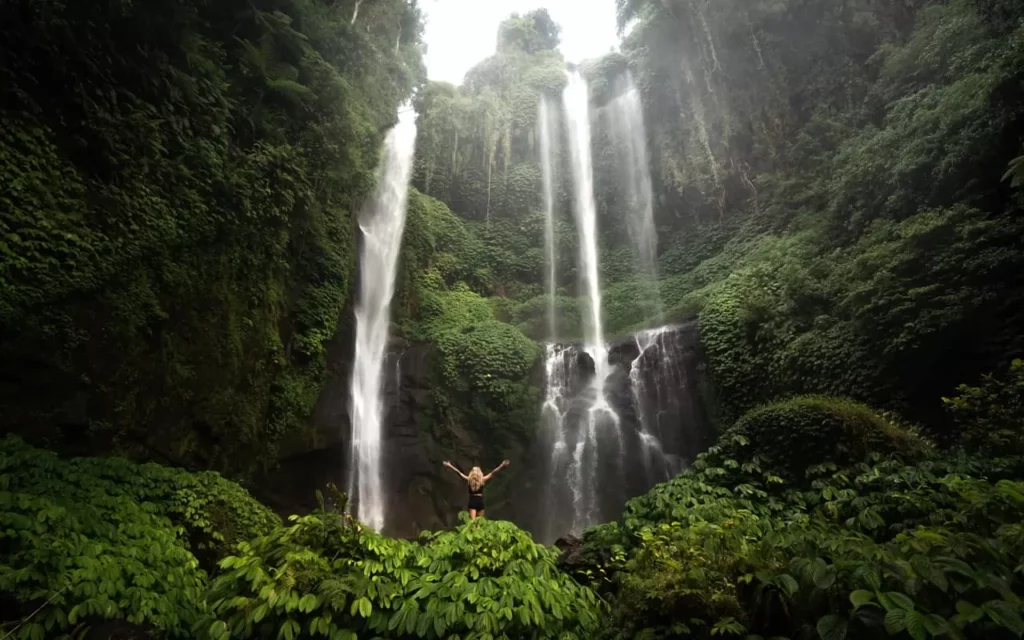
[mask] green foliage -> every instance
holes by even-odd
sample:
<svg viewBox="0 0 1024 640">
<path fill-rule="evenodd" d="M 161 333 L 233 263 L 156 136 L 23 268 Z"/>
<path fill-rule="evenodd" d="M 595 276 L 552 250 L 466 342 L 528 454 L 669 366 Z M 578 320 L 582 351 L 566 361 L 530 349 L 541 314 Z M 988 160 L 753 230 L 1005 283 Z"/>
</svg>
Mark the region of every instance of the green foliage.
<svg viewBox="0 0 1024 640">
<path fill-rule="evenodd" d="M 614 613 L 606 638 L 706 638 L 724 634 L 751 637 L 885 638 L 906 631 L 910 637 L 1012 638 L 1023 631 L 1019 559 L 1024 541 L 1020 524 L 1024 501 L 1021 482 L 984 478 L 1001 473 L 989 461 L 974 459 L 925 461 L 913 467 L 894 460 L 837 467 L 833 462 L 807 469 L 811 485 L 800 491 L 761 465 L 757 457 L 744 463 L 715 453 L 703 456 L 684 474 L 628 504 L 623 521 L 587 533 L 590 557 L 602 557 L 601 549 L 625 549 L 625 557 L 611 552 L 601 571 L 614 577 L 605 589 Z"/>
<path fill-rule="evenodd" d="M 434 436 L 447 445 L 451 435 L 468 427 L 478 436 L 487 438 L 490 446 L 500 452 L 517 443 L 524 444 L 533 433 L 540 393 L 529 379 L 540 353 L 539 346 L 506 320 L 514 321 L 506 311 L 499 319 L 494 302 L 503 298 L 485 298 L 481 294 L 502 286 L 495 281 L 515 282 L 515 261 L 538 251 L 508 245 L 518 237 L 502 220 L 489 225 L 463 222 L 440 201 L 413 190 L 411 196 L 397 299 L 402 309 L 402 325 L 406 337 L 436 345 L 438 355 L 432 394 L 437 412 Z"/>
<path fill-rule="evenodd" d="M 1011 363 L 1006 380 L 985 374 L 978 386 L 962 384 L 957 388 L 957 395 L 951 398 L 942 398 L 943 402 L 952 414 L 960 430 L 964 445 L 970 450 L 989 455 L 1024 455 L 1024 361 L 1015 358 Z"/>
<path fill-rule="evenodd" d="M 539 355 L 539 346 L 511 325 L 491 321 L 467 326 L 459 330 L 446 332 L 438 337 L 438 346 L 444 359 L 443 373 L 450 386 L 459 391 L 488 393 L 502 400 L 508 389 L 508 381 L 524 378 Z M 506 405 L 503 409 L 511 409 L 515 405 Z"/>
<path fill-rule="evenodd" d="M 424 278 L 421 293 L 421 316 L 414 335 L 437 345 L 439 354 L 438 379 L 434 389 L 434 400 L 442 414 L 442 422 L 451 425 L 467 426 L 486 436 L 500 450 L 517 440 L 524 440 L 531 435 L 539 400 L 539 390 L 530 383 L 529 376 L 541 352 L 539 346 L 514 326 L 498 321 L 488 300 L 471 291 L 465 283 L 460 282 L 446 289 L 436 271 L 430 271 Z"/>
<path fill-rule="evenodd" d="M 276 516 L 236 485 L 211 472 L 196 474 L 152 464 L 138 465 L 116 458 L 79 458 L 65 462 L 50 452 L 34 449 L 11 435 L 0 442 L 0 568 L 0 595 L 10 606 L 0 616 L 0 631 L 11 631 L 19 619 L 26 619 L 15 637 L 40 638 L 81 631 L 103 620 L 115 619 L 159 629 L 170 637 L 183 637 L 205 609 L 206 569 L 213 570 L 218 560 L 228 555 L 241 540 L 268 533 L 280 524 Z"/>
<path fill-rule="evenodd" d="M 776 402 L 747 413 L 681 475 L 628 502 L 621 521 L 590 529 L 570 571 L 600 591 L 612 608 L 604 638 L 709 638 L 723 634 L 751 638 L 854 638 L 868 640 L 891 637 L 1014 638 L 1024 633 L 1024 581 L 1019 560 L 1024 552 L 1024 482 L 1024 457 L 985 458 L 963 455 L 943 458 L 913 432 L 862 405 L 834 398 L 805 397 Z M 958 400 L 965 419 L 1007 419 L 1019 392 L 1012 384 L 988 378 L 982 388 L 965 387 Z"/>
<path fill-rule="evenodd" d="M 548 316 L 551 299 L 546 295 L 538 295 L 521 302 L 505 299 L 495 299 L 495 313 L 498 318 L 515 325 L 527 336 L 536 340 L 547 340 L 551 338 L 549 329 Z M 557 321 L 556 328 L 557 337 L 561 340 L 583 338 L 580 299 L 559 293 L 554 299 L 555 313 Z"/>
<path fill-rule="evenodd" d="M 622 279 L 606 287 L 602 294 L 603 318 L 605 322 L 605 330 L 610 335 L 622 334 L 628 331 L 646 328 L 652 325 L 664 324 L 660 308 L 661 292 L 657 282 L 645 280 Z"/>
<path fill-rule="evenodd" d="M 660 254 L 662 307 L 668 320 L 699 312 L 704 347 L 728 419 L 781 395 L 820 393 L 847 396 L 924 420 L 935 435 L 954 442 L 951 425 L 935 418 L 934 398 L 1024 352 L 1018 328 L 1024 320 L 1020 199 L 1013 186 L 1024 118 L 1020 90 L 1024 59 L 1018 9 L 1000 0 L 892 4 L 863 0 L 838 5 L 828 2 L 694 2 L 678 4 L 625 0 L 618 4 L 623 27 L 630 26 L 622 51 L 585 65 L 598 102 L 611 92 L 625 63 L 641 92 L 652 160 Z M 654 314 L 639 311 L 628 261 L 614 253 L 622 238 L 610 232 L 605 240 L 608 323 L 618 331 L 651 322 Z M 599 202 L 614 218 L 618 194 L 611 190 Z M 595 162 L 599 167 L 607 144 L 598 132 Z M 594 180 L 605 190 L 615 164 Z M 616 221 L 602 218 L 603 229 L 614 229 Z"/>
<path fill-rule="evenodd" d="M 513 14 L 502 23 L 499 28 L 497 50 L 501 52 L 511 49 L 522 51 L 529 54 L 557 48 L 559 40 L 560 27 L 553 22 L 546 9 L 540 8 L 523 15 Z"/>
<path fill-rule="evenodd" d="M 15 436 L 8 436 L 0 441 L 3 465 L 8 490 L 54 497 L 62 500 L 77 501 L 77 491 L 85 491 L 87 496 L 103 495 L 124 496 L 137 503 L 150 505 L 182 529 L 194 553 L 212 563 L 232 550 L 237 543 L 267 533 L 281 522 L 274 513 L 251 497 L 243 488 L 211 471 L 193 473 L 152 463 L 138 464 L 119 458 L 79 458 L 63 461 L 53 453 L 31 447 Z"/>
<path fill-rule="evenodd" d="M 702 339 L 716 383 L 734 417 L 746 409 L 780 395 L 815 393 L 846 395 L 882 407 L 913 412 L 930 405 L 934 396 L 956 385 L 963 373 L 938 366 L 947 353 L 972 354 L 971 362 L 997 359 L 1001 353 L 1015 353 L 1020 347 L 1017 319 L 1024 308 L 1021 254 L 1012 248 L 1024 229 L 1014 222 L 996 220 L 977 210 L 959 207 L 940 211 L 924 211 L 900 222 L 877 222 L 852 246 L 830 251 L 821 249 L 822 236 L 818 230 L 780 237 L 762 235 L 755 241 L 730 240 L 724 251 L 681 278 L 680 285 L 704 286 L 689 294 L 701 308 Z M 714 275 L 731 266 L 732 272 L 715 283 Z M 948 429 L 937 422 L 932 429 L 940 433 Z M 972 318 L 985 317 L 983 330 Z"/>
<path fill-rule="evenodd" d="M 556 551 L 534 544 L 528 535 L 507 522 L 483 520 L 466 523 L 449 532 L 423 533 L 417 542 L 387 539 L 366 530 L 344 515 L 320 511 L 294 520 L 292 525 L 242 546 L 240 555 L 222 560 L 223 572 L 211 588 L 209 617 L 196 627 L 201 637 L 330 637 L 428 638 L 543 637 L 584 638 L 597 627 L 599 606 L 593 591 L 578 585 L 555 568 Z"/>
<path fill-rule="evenodd" d="M 382 134 L 423 72 L 418 44 L 421 26 L 415 3 L 393 0 L 365 3 L 354 23 L 352 3 L 162 1 L 145 3 L 70 3 L 18 0 L 0 6 L 0 255 L 0 360 L 6 384 L 0 394 L 5 417 L 27 437 L 67 450 L 128 452 L 243 473 L 273 461 L 278 440 L 304 427 L 323 378 L 325 348 L 349 299 L 355 255 L 353 214 L 372 186 Z"/>
<path fill-rule="evenodd" d="M 429 341 L 435 341 L 445 334 L 459 331 L 474 324 L 487 321 L 493 318 L 492 308 L 486 299 L 474 292 L 463 282 L 457 282 L 449 288 L 445 286 L 439 272 L 431 269 L 423 275 L 420 293 L 420 311 L 417 325 L 413 330 L 412 336 Z"/>
<path fill-rule="evenodd" d="M 801 479 L 808 467 L 827 462 L 844 466 L 865 460 L 870 453 L 895 454 L 906 460 L 913 460 L 927 453 L 931 446 L 913 432 L 862 404 L 844 399 L 821 396 L 803 396 L 771 403 L 747 412 L 732 426 L 723 432 L 718 449 L 724 457 L 745 460 L 751 452 L 762 462 L 792 479 Z"/>
<path fill-rule="evenodd" d="M 466 219 L 487 222 L 480 235 L 488 245 L 487 262 L 494 270 L 498 295 L 514 280 L 539 284 L 543 227 L 532 216 L 541 205 L 541 179 L 536 133 L 538 106 L 541 95 L 556 95 L 565 84 L 564 61 L 557 49 L 559 28 L 542 8 L 523 15 L 513 14 L 499 27 L 497 53 L 476 65 L 466 75 L 464 84 L 457 88 L 445 83 L 429 83 L 417 98 L 419 132 L 414 178 L 416 189 L 442 200 Z M 491 228 L 491 224 L 506 219 L 511 223 L 501 228 Z"/>
</svg>

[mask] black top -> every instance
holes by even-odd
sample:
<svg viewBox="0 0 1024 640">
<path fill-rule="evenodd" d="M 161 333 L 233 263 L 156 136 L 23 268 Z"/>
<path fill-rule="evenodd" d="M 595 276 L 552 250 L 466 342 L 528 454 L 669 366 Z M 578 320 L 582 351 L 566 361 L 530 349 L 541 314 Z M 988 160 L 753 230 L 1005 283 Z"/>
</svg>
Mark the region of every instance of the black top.
<svg viewBox="0 0 1024 640">
<path fill-rule="evenodd" d="M 467 488 L 470 496 L 471 495 L 482 495 L 483 485 L 479 488 L 477 492 L 475 494 L 471 486 L 467 482 Z"/>
</svg>

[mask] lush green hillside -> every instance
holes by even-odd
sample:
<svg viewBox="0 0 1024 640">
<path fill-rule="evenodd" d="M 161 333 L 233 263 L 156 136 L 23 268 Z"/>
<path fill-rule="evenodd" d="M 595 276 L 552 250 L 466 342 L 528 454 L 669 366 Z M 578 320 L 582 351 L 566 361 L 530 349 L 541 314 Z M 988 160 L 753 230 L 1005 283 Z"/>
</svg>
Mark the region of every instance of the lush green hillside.
<svg viewBox="0 0 1024 640">
<path fill-rule="evenodd" d="M 782 394 L 813 393 L 845 394 L 926 422 L 936 433 L 950 430 L 937 399 L 960 383 L 1003 368 L 1024 352 L 1024 227 L 1020 184 L 1024 138 L 1024 40 L 1018 3 L 1000 0 L 892 4 L 862 0 L 838 5 L 830 2 L 620 2 L 622 25 L 628 25 L 621 52 L 583 64 L 596 110 L 615 94 L 620 77 L 628 70 L 642 94 L 652 164 L 659 240 L 659 292 L 637 280 L 628 255 L 615 156 L 598 123 L 595 130 L 595 175 L 602 242 L 603 307 L 606 329 L 614 334 L 662 321 L 646 314 L 650 297 L 660 294 L 668 321 L 699 313 L 703 340 L 727 419 Z M 535 131 L 539 95 L 557 96 L 565 78 L 554 71 L 552 53 L 506 45 L 471 72 L 462 88 L 430 84 L 424 94 L 417 185 L 474 222 L 488 220 L 479 237 L 496 238 L 475 291 L 496 297 L 499 316 L 539 340 L 546 333 L 538 152 Z M 567 336 L 578 334 L 574 235 L 567 176 L 558 176 L 556 206 L 560 282 L 559 319 Z M 511 201 L 530 210 L 506 207 L 504 195 L 529 177 L 530 190 Z M 508 22 L 519 28 L 530 16 Z"/>
<path fill-rule="evenodd" d="M 423 78 L 419 47 L 420 17 L 414 4 L 399 0 L 364 3 L 315 1 L 84 3 L 18 0 L 0 5 L 0 371 L 0 400 L 5 426 L 49 446 L 81 451 L 119 451 L 240 473 L 273 460 L 279 438 L 303 429 L 322 383 L 324 352 L 353 294 L 356 210 L 373 184 L 382 134 L 396 119 L 397 106 Z"/>
<path fill-rule="evenodd" d="M 211 473 L 196 475 L 151 464 L 138 466 L 116 458 L 63 460 L 10 437 L 0 443 L 0 588 L 4 604 L 0 628 L 22 638 L 56 637 L 118 627 L 121 637 L 216 638 L 522 638 L 906 638 L 1011 639 L 1024 633 L 1021 559 L 1024 555 L 1024 439 L 1019 411 L 1006 423 L 998 457 L 940 453 L 922 436 L 854 401 L 812 396 L 766 405 L 747 414 L 686 472 L 629 503 L 620 521 L 595 528 L 559 562 L 557 551 L 536 544 L 510 522 L 479 520 L 441 532 L 424 532 L 417 541 L 389 539 L 366 530 L 344 513 L 345 497 L 334 491 L 318 510 L 284 525 L 236 486 Z M 965 387 L 948 404 L 975 424 L 995 424 L 1019 407 L 1022 369 L 1018 361 L 1009 377 L 992 378 L 982 387 Z M 823 421 L 830 428 L 819 437 L 813 426 Z"/>
<path fill-rule="evenodd" d="M 622 51 L 581 65 L 597 110 L 614 97 L 627 70 L 639 89 L 648 131 L 659 243 L 659 291 L 640 285 L 627 250 L 616 151 L 599 125 L 594 132 L 605 321 L 610 335 L 696 315 L 721 418 L 720 441 L 685 472 L 629 503 L 621 519 L 592 529 L 560 558 L 508 522 L 476 521 L 406 542 L 373 534 L 344 514 L 345 496 L 333 491 L 315 512 L 282 523 L 241 488 L 207 468 L 240 477 L 276 461 L 282 442 L 302 440 L 324 379 L 328 344 L 350 344 L 357 210 L 370 190 L 384 132 L 410 96 L 418 109 L 419 140 L 394 308 L 394 335 L 429 347 L 431 405 L 420 435 L 446 454 L 480 441 L 496 456 L 525 447 L 534 434 L 540 391 L 533 378 L 547 328 L 536 109 L 543 94 L 557 99 L 565 81 L 558 29 L 544 10 L 510 17 L 500 28 L 496 54 L 474 67 L 460 87 L 424 81 L 417 2 L 398 0 L 155 0 L 147 3 L 14 0 L 0 4 L 0 420 L 9 436 L 0 442 L 0 633 L 18 637 L 502 638 L 1005 639 L 1024 637 L 1024 214 L 1024 7 L 1014 0 L 721 0 L 620 0 Z M 576 240 L 567 175 L 555 176 L 559 327 L 563 337 L 578 335 Z M 519 487 L 494 486 L 494 504 Z M 657 293 L 666 315 L 646 312 Z"/>
<path fill-rule="evenodd" d="M 831 449 L 816 447 L 811 439 L 796 454 L 819 453 L 825 462 L 804 467 L 798 476 L 792 475 L 792 446 L 765 451 L 753 444 L 778 429 L 818 420 L 823 409 L 851 425 L 869 416 L 871 411 L 844 401 L 820 399 L 767 405 L 722 434 L 721 443 L 680 476 L 628 504 L 622 521 L 590 529 L 567 569 L 599 591 L 611 605 L 607 638 L 771 638 L 1015 638 L 1024 633 L 1020 558 L 1024 555 L 1022 457 L 993 458 L 936 456 L 920 446 L 918 438 L 879 417 L 857 426 L 857 456 L 842 439 Z"/>
</svg>

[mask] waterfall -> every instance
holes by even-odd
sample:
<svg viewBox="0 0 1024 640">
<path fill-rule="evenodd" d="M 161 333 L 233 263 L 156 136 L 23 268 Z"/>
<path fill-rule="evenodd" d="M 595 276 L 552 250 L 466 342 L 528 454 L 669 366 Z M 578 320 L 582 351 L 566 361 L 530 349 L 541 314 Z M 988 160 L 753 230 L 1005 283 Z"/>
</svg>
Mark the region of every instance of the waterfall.
<svg viewBox="0 0 1024 640">
<path fill-rule="evenodd" d="M 582 502 L 584 488 L 572 477 L 567 478 L 568 482 L 561 481 L 566 475 L 566 455 L 570 447 L 568 415 L 578 374 L 573 348 L 549 343 L 546 347 L 545 362 L 546 389 L 542 412 L 542 426 L 543 450 L 551 451 L 545 481 L 544 503 L 542 507 L 544 514 L 542 536 L 552 540 L 564 531 L 576 530 L 575 513 L 564 508 L 566 504 L 575 505 Z"/>
<path fill-rule="evenodd" d="M 653 211 L 653 199 L 646 137 L 641 100 L 631 75 L 627 70 L 623 80 L 623 92 L 605 107 L 613 136 L 617 143 L 619 166 L 622 170 L 626 203 L 627 226 L 637 261 L 637 270 L 640 282 L 640 292 L 645 319 L 660 322 L 662 314 L 656 262 L 657 254 L 657 242 Z"/>
<path fill-rule="evenodd" d="M 541 96 L 538 117 L 545 215 L 545 242 L 547 265 L 548 329 L 548 337 L 553 340 L 557 338 L 557 323 L 555 303 L 556 287 L 556 252 L 554 232 L 554 216 L 552 131 L 555 117 L 547 96 Z"/>
<path fill-rule="evenodd" d="M 663 369 L 667 369 L 670 376 L 674 371 L 674 366 L 666 350 L 658 343 L 660 337 L 668 331 L 670 327 L 661 327 L 656 329 L 640 331 L 634 337 L 639 353 L 630 365 L 629 379 L 637 420 L 637 431 L 640 444 L 641 461 L 648 484 L 652 485 L 667 480 L 675 474 L 674 465 L 666 455 L 660 435 L 660 427 L 657 415 L 665 403 L 661 395 L 662 384 L 649 385 L 643 373 L 643 362 L 649 350 L 661 358 L 651 367 L 657 374 L 664 374 Z M 650 408 L 648 398 L 652 395 L 649 386 L 654 386 L 654 406 Z M 675 380 L 665 380 L 660 382 L 672 382 Z"/>
<path fill-rule="evenodd" d="M 596 371 L 586 347 L 569 344 L 547 344 L 545 355 L 546 390 L 536 446 L 538 463 L 535 492 L 523 498 L 537 514 L 528 525 L 537 539 L 549 543 L 566 534 L 580 535 L 588 526 L 618 518 L 627 500 L 648 491 L 656 484 L 677 475 L 710 443 L 711 435 L 701 386 L 708 381 L 702 369 L 696 320 L 684 324 L 644 330 L 612 341 L 607 345 L 609 373 L 605 388 L 606 407 L 597 424 L 597 444 L 592 429 L 595 403 L 593 382 Z"/>
<path fill-rule="evenodd" d="M 350 451 L 348 493 L 355 505 L 358 519 L 377 531 L 382 529 L 386 517 L 381 468 L 384 409 L 381 394 L 390 319 L 390 305 L 394 290 L 398 258 L 405 222 L 407 198 L 416 138 L 415 111 L 405 106 L 399 113 L 399 121 L 386 135 L 382 162 L 378 172 L 378 185 L 372 197 L 360 213 L 359 222 L 363 240 L 360 262 L 360 291 L 355 313 L 356 334 L 349 409 L 352 428 Z"/>
<path fill-rule="evenodd" d="M 588 392 L 589 404 L 577 434 L 568 473 L 570 484 L 580 488 L 573 500 L 574 532 L 599 522 L 599 466 L 611 447 L 617 447 L 618 471 L 622 471 L 624 448 L 618 416 L 606 399 L 605 387 L 610 371 L 608 352 L 602 327 L 597 238 L 596 206 L 594 197 L 588 86 L 581 75 L 575 71 L 570 73 L 563 97 L 574 183 L 574 208 L 580 241 L 580 262 L 588 310 L 584 318 L 584 350 L 592 360 L 594 369 Z"/>
<path fill-rule="evenodd" d="M 704 114 L 704 105 L 699 93 L 695 88 L 695 81 L 692 70 L 687 61 L 683 59 L 681 64 L 688 87 L 688 95 L 691 109 L 690 113 L 697 125 L 697 136 L 706 153 L 709 167 L 715 184 L 719 184 L 719 177 L 717 161 L 713 152 Z M 687 114 L 684 112 L 680 114 L 681 120 L 685 123 Z"/>
</svg>

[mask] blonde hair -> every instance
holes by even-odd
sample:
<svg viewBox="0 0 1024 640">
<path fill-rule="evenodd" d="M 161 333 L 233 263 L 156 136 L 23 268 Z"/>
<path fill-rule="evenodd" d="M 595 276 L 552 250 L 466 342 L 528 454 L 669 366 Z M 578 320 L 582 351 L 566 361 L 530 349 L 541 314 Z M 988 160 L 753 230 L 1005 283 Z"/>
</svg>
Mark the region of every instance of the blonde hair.
<svg viewBox="0 0 1024 640">
<path fill-rule="evenodd" d="M 480 490 L 484 485 L 483 473 L 480 467 L 474 466 L 468 474 L 468 481 L 470 489 L 475 492 Z"/>
</svg>

